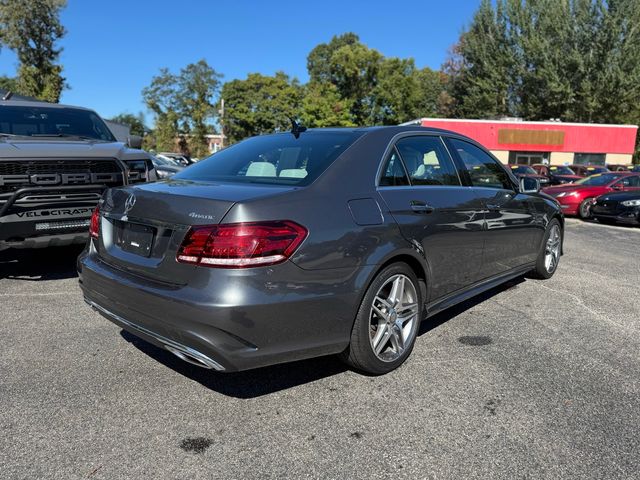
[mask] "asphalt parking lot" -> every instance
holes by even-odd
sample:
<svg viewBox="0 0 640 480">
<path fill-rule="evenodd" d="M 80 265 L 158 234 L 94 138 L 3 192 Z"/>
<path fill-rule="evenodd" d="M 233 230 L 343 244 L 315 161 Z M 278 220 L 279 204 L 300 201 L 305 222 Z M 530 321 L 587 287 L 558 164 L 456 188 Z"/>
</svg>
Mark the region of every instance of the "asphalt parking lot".
<svg viewBox="0 0 640 480">
<path fill-rule="evenodd" d="M 114 479 L 119 478 L 570 478 L 637 478 L 640 467 L 640 228 L 611 227 L 568 220 L 564 256 L 555 277 L 547 281 L 520 279 L 424 322 L 413 356 L 402 368 L 384 377 L 367 377 L 348 370 L 331 357 L 235 374 L 217 374 L 190 366 L 124 332 L 89 309 L 82 300 L 75 276 L 75 248 L 0 253 L 0 478 Z"/>
</svg>

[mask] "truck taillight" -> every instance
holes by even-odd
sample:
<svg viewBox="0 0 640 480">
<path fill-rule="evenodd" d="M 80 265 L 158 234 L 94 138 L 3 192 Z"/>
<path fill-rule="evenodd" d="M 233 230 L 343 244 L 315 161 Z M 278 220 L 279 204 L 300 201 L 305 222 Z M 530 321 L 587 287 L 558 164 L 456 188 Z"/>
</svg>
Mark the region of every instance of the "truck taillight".
<svg viewBox="0 0 640 480">
<path fill-rule="evenodd" d="M 291 256 L 306 237 L 308 233 L 307 229 L 291 221 L 270 221 L 268 222 L 242 223 L 210 226 L 193 226 L 186 235 L 177 253 L 177 262 L 220 268 L 244 268 L 249 267 L 271 265 L 283 262 Z"/>
<path fill-rule="evenodd" d="M 100 232 L 100 217 L 99 206 L 97 205 L 92 214 L 89 227 L 89 233 L 92 238 L 99 238 Z"/>
</svg>

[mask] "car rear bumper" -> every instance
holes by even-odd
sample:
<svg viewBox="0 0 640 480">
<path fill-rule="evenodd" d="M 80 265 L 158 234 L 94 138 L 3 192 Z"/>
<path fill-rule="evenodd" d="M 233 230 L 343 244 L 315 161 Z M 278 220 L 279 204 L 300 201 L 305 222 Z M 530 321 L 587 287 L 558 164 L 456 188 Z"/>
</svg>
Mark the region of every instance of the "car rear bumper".
<svg viewBox="0 0 640 480">
<path fill-rule="evenodd" d="M 226 278 L 231 270 L 212 269 L 212 280 L 208 285 L 188 286 L 166 285 L 140 277 L 105 263 L 90 248 L 78 258 L 79 278 L 85 301 L 106 318 L 131 333 L 153 344 L 164 348 L 188 361 L 221 371 L 235 371 L 341 352 L 347 347 L 361 293 L 356 281 L 368 274 L 351 271 L 304 271 L 290 262 L 273 267 L 264 267 L 259 275 L 262 288 L 256 288 L 256 278 L 238 282 L 236 278 Z"/>
</svg>

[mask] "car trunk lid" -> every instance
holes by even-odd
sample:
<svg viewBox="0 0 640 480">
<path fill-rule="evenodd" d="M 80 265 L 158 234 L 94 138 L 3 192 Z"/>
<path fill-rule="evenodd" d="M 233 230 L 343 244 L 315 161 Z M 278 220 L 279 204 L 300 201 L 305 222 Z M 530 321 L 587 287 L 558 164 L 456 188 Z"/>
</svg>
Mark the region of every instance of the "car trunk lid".
<svg viewBox="0 0 640 480">
<path fill-rule="evenodd" d="M 281 193 L 292 188 L 288 187 L 210 183 L 178 180 L 144 185 L 111 189 L 106 193 L 101 206 L 101 229 L 98 244 L 98 253 L 102 260 L 111 265 L 139 276 L 166 283 L 183 285 L 187 283 L 196 266 L 177 263 L 176 254 L 190 226 L 218 224 L 236 203 Z"/>
</svg>

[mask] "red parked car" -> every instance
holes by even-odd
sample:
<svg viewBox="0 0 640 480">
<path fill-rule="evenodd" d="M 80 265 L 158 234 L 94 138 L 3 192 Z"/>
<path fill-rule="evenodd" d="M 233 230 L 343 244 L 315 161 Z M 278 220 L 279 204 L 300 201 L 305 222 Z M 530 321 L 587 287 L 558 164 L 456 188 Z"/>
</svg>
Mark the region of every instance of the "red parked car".
<svg viewBox="0 0 640 480">
<path fill-rule="evenodd" d="M 577 215 L 584 219 L 590 217 L 590 207 L 596 197 L 610 192 L 619 191 L 640 190 L 640 174 L 629 172 L 609 172 L 611 173 L 595 174 L 587 177 L 572 184 L 553 186 L 543 189 L 543 192 L 554 197 L 559 202 L 563 212 L 566 215 Z"/>
</svg>

